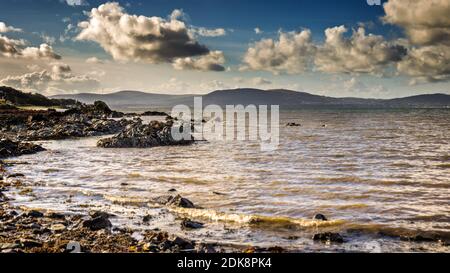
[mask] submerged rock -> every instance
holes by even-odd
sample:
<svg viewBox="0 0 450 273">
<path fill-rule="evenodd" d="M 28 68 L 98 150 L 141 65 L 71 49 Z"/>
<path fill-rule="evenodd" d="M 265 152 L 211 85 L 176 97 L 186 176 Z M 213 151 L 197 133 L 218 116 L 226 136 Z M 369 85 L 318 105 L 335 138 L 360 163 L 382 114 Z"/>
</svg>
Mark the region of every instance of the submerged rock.
<svg viewBox="0 0 450 273">
<path fill-rule="evenodd" d="M 179 207 L 184 208 L 195 208 L 195 207 L 194 203 L 187 199 L 182 197 L 181 195 L 177 195 L 177 196 L 170 198 L 166 205 L 171 206 Z"/>
<path fill-rule="evenodd" d="M 184 219 L 181 224 L 181 227 L 185 229 L 200 229 L 204 227 L 204 224 L 199 222 L 192 221 L 188 219 Z"/>
<path fill-rule="evenodd" d="M 290 127 L 300 127 L 303 125 L 296 123 L 289 123 L 285 126 Z"/>
<path fill-rule="evenodd" d="M 98 147 L 109 148 L 148 148 L 161 146 L 165 146 L 188 145 L 193 143 L 194 141 L 193 137 L 187 140 L 175 140 L 172 136 L 171 132 L 173 124 L 171 121 L 166 123 L 154 121 L 149 124 L 143 124 L 142 120 L 138 119 L 128 126 L 120 133 L 114 137 L 100 140 L 97 144 Z"/>
<path fill-rule="evenodd" d="M 194 203 L 187 199 L 182 197 L 181 195 L 171 196 L 173 195 L 166 195 L 164 196 L 160 196 L 152 199 L 152 203 L 153 202 L 157 204 L 168 206 L 178 207 L 185 208 L 196 208 L 195 204 Z"/>
<path fill-rule="evenodd" d="M 344 243 L 344 239 L 340 234 L 336 233 L 320 233 L 314 235 L 313 238 L 314 241 L 330 242 L 337 243 Z"/>
<path fill-rule="evenodd" d="M 328 221 L 327 217 L 325 215 L 321 214 L 316 214 L 313 219 L 315 220 L 324 221 Z"/>
</svg>

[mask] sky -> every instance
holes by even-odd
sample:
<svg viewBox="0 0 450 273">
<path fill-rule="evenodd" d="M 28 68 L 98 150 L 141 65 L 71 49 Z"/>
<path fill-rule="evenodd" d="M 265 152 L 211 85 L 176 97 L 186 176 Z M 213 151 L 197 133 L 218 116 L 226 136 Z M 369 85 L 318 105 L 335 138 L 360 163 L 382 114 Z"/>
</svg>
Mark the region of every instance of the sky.
<svg viewBox="0 0 450 273">
<path fill-rule="evenodd" d="M 335 97 L 360 97 L 389 98 L 431 93 L 450 93 L 450 0 L 386 0 L 377 5 L 376 0 L 348 0 L 344 1 L 326 0 L 266 0 L 158 0 L 136 1 L 58 0 L 2 0 L 0 11 L 0 85 L 7 85 L 26 91 L 49 95 L 85 92 L 106 93 L 123 90 L 137 90 L 154 93 L 179 94 L 204 94 L 215 90 L 237 88 L 288 89 Z"/>
</svg>

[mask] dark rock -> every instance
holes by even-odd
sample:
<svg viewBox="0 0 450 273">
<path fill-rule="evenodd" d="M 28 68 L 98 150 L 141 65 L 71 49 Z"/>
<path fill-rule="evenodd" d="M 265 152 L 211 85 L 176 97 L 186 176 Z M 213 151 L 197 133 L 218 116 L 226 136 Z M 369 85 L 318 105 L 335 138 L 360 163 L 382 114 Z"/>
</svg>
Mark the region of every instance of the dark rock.
<svg viewBox="0 0 450 273">
<path fill-rule="evenodd" d="M 171 242 L 174 246 L 178 246 L 181 249 L 194 249 L 194 243 L 192 241 L 179 237 L 175 237 Z"/>
<path fill-rule="evenodd" d="M 330 242 L 337 243 L 344 243 L 344 239 L 340 234 L 336 233 L 320 233 L 314 235 L 313 238 L 314 241 Z"/>
<path fill-rule="evenodd" d="M 18 173 L 16 174 L 11 174 L 6 177 L 8 178 L 12 178 L 25 177 L 25 175 L 23 174 Z"/>
<path fill-rule="evenodd" d="M 406 236 L 402 236 L 399 238 L 403 241 L 420 242 L 435 242 L 439 241 L 439 238 L 437 236 L 429 235 L 424 235 L 418 234 L 420 235 Z"/>
<path fill-rule="evenodd" d="M 9 200 L 1 191 L 0 194 L 0 202 L 5 202 Z"/>
<path fill-rule="evenodd" d="M 177 192 L 177 190 L 175 189 L 171 189 L 167 192 Z"/>
<path fill-rule="evenodd" d="M 62 220 L 63 220 L 67 217 L 63 214 L 62 214 L 54 212 L 50 212 L 50 213 L 45 214 L 45 217 L 53 219 Z"/>
<path fill-rule="evenodd" d="M 32 229 L 37 230 L 42 229 L 42 226 L 36 223 L 33 223 L 28 226 L 31 230 Z"/>
<path fill-rule="evenodd" d="M 82 224 L 83 227 L 88 228 L 93 231 L 103 230 L 104 229 L 108 229 L 112 227 L 112 223 L 108 220 L 110 219 L 100 216 L 99 217 L 88 220 L 85 220 Z"/>
<path fill-rule="evenodd" d="M 267 249 L 268 252 L 273 253 L 284 253 L 287 251 L 281 247 L 275 246 L 276 247 L 271 247 Z"/>
<path fill-rule="evenodd" d="M 40 218 L 44 217 L 44 214 L 43 213 L 36 210 L 32 210 L 25 213 L 26 218 L 27 217 L 34 218 Z"/>
<path fill-rule="evenodd" d="M 177 195 L 177 196 L 170 198 L 170 199 L 166 204 L 166 205 L 171 206 L 186 208 L 195 208 L 195 207 L 194 203 L 187 199 L 182 197 L 181 195 Z"/>
<path fill-rule="evenodd" d="M 192 221 L 188 219 L 184 219 L 181 224 L 181 227 L 185 229 L 200 229 L 204 227 L 204 224 L 199 222 Z"/>
<path fill-rule="evenodd" d="M 325 215 L 321 214 L 316 214 L 313 219 L 316 220 L 324 221 L 328 221 L 327 217 Z"/>
<path fill-rule="evenodd" d="M 147 215 L 143 217 L 143 222 L 146 223 L 150 222 L 153 218 L 151 215 Z"/>
<path fill-rule="evenodd" d="M 300 127 L 303 125 L 296 123 L 289 123 L 285 126 L 290 127 Z"/>
<path fill-rule="evenodd" d="M 5 158 L 15 156 L 20 156 L 22 155 L 38 153 L 38 152 L 45 151 L 45 149 L 38 145 L 32 144 L 30 143 L 18 142 L 6 139 L 2 139 L 1 141 L 0 139 L 0 158 Z"/>
<path fill-rule="evenodd" d="M 21 238 L 20 243 L 24 248 L 29 248 L 42 247 L 43 244 L 41 242 L 33 240 L 26 239 L 22 239 Z"/>
<path fill-rule="evenodd" d="M 141 116 L 160 116 L 169 117 L 169 115 L 168 114 L 164 112 L 152 111 L 148 111 L 144 112 Z"/>
</svg>

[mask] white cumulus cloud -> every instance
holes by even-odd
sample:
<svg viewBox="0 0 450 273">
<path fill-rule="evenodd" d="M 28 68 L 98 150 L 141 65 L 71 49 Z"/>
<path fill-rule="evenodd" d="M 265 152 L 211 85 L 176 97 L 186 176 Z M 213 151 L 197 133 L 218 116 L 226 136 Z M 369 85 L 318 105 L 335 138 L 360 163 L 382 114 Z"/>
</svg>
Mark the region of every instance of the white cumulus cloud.
<svg viewBox="0 0 450 273">
<path fill-rule="evenodd" d="M 6 25 L 6 23 L 2 22 L 0 22 L 0 33 L 13 32 L 22 32 L 22 29 L 13 27 L 11 26 Z"/>
<path fill-rule="evenodd" d="M 244 63 L 243 70 L 259 70 L 271 72 L 275 74 L 282 73 L 294 74 L 304 72 L 309 66 L 311 62 L 311 58 L 314 54 L 316 50 L 315 46 L 312 42 L 310 30 L 304 30 L 300 32 L 280 32 L 278 40 L 270 39 L 264 39 L 253 44 L 247 51 L 244 57 Z"/>
<path fill-rule="evenodd" d="M 317 70 L 330 73 L 359 73 L 382 74 L 386 66 L 390 64 L 394 64 L 402 59 L 407 54 L 407 49 L 400 45 L 386 41 L 382 36 L 370 34 L 366 35 L 365 29 L 361 27 L 354 31 L 352 36 L 348 38 L 343 35 L 348 31 L 343 25 L 338 27 L 330 28 L 325 30 L 326 41 L 319 49 L 315 58 L 315 63 Z"/>
<path fill-rule="evenodd" d="M 390 0 L 383 6 L 387 16 L 382 17 L 385 22 L 399 26 L 404 30 L 411 45 L 408 56 L 398 63 L 397 68 L 400 73 L 412 77 L 412 84 L 424 82 L 446 81 L 450 80 L 450 1 L 446 0 Z"/>
<path fill-rule="evenodd" d="M 199 43 L 191 34 L 187 25 L 182 21 L 178 20 L 181 11 L 172 13 L 169 20 L 158 17 L 150 17 L 127 14 L 123 8 L 117 3 L 113 2 L 109 2 L 101 5 L 97 8 L 92 9 L 89 15 L 89 20 L 81 22 L 78 26 L 81 30 L 76 39 L 96 42 L 117 61 L 140 61 L 154 64 L 161 63 L 186 62 L 188 58 L 199 58 L 199 62 L 203 63 L 207 63 L 211 60 L 211 56 L 217 55 L 209 50 L 206 46 Z M 203 69 L 206 65 L 186 65 L 185 67 L 196 69 L 198 67 Z M 214 68 L 220 64 L 212 65 L 208 65 L 208 67 Z"/>
</svg>

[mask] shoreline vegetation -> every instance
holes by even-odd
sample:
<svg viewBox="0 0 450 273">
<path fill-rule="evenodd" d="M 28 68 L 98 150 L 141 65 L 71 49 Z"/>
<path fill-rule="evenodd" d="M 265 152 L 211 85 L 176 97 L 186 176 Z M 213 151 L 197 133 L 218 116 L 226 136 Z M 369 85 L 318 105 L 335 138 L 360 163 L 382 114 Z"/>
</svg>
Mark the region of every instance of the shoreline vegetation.
<svg viewBox="0 0 450 273">
<path fill-rule="evenodd" d="M 84 104 L 73 101 L 72 105 L 64 104 L 68 110 L 58 111 L 52 109 L 40 110 L 21 109 L 10 103 L 4 103 L 0 111 L 0 253 L 52 253 L 71 252 L 73 243 L 79 244 L 81 252 L 108 253 L 211 253 L 221 252 L 246 253 L 280 253 L 289 251 L 279 247 L 260 248 L 247 245 L 243 246 L 229 245 L 222 243 L 208 243 L 198 242 L 159 230 L 146 230 L 138 239 L 135 235 L 136 230 L 114 226 L 111 221 L 115 216 L 103 211 L 86 211 L 84 215 L 55 212 L 14 206 L 8 196 L 10 190 L 28 191 L 26 177 L 19 173 L 11 173 L 10 168 L 15 163 L 8 160 L 22 155 L 38 153 L 44 151 L 43 147 L 31 142 L 45 140 L 58 140 L 96 136 L 115 136 L 101 139 L 96 146 L 100 148 L 148 148 L 160 146 L 187 145 L 193 144 L 196 140 L 175 141 L 170 134 L 170 130 L 175 124 L 176 119 L 164 113 L 148 111 L 141 115 L 135 114 L 127 114 L 111 110 L 105 102 L 97 101 L 91 105 Z M 149 200 L 169 209 L 198 209 L 193 202 L 177 194 L 175 190 L 168 190 L 168 194 L 155 200 Z M 323 243 L 345 243 L 345 237 L 335 233 L 317 233 L 311 240 Z M 184 219 L 181 224 L 183 228 L 192 230 L 202 228 L 204 224 L 190 219 Z M 143 123 L 139 116 L 162 116 L 166 122 L 153 121 L 148 124 Z M 415 236 L 406 238 L 411 241 L 424 242 L 437 242 L 441 239 Z M 313 221 L 328 221 L 326 216 L 319 214 L 314 217 Z M 152 219 L 143 217 L 142 222 L 148 222 Z M 286 125 L 294 127 L 302 125 L 293 123 Z"/>
</svg>

